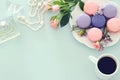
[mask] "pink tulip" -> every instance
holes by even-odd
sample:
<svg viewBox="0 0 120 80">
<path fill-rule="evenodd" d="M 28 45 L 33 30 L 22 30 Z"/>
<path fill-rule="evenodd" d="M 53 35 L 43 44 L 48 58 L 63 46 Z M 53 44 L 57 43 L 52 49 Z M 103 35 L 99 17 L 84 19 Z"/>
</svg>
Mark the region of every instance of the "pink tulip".
<svg viewBox="0 0 120 80">
<path fill-rule="evenodd" d="M 54 5 L 53 7 L 52 5 L 52 10 L 53 12 L 57 12 L 59 9 L 60 8 L 59 5 Z"/>
<path fill-rule="evenodd" d="M 100 43 L 101 42 L 97 42 L 93 44 L 94 48 L 98 50 L 101 48 Z"/>
<path fill-rule="evenodd" d="M 56 28 L 58 27 L 59 21 L 57 20 L 50 20 L 50 23 L 51 27 Z"/>
<path fill-rule="evenodd" d="M 45 3 L 45 10 L 50 10 L 52 7 L 47 3 Z"/>
</svg>

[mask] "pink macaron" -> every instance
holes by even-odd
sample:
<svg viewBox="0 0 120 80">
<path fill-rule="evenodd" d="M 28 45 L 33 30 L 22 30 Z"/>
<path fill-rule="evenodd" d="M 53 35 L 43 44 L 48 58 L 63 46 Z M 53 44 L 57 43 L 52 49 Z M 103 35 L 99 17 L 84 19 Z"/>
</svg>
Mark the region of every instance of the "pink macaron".
<svg viewBox="0 0 120 80">
<path fill-rule="evenodd" d="M 108 20 L 107 25 L 107 30 L 110 32 L 115 32 L 113 33 L 120 31 L 120 19 L 118 18 L 110 18 L 112 19 Z"/>
<path fill-rule="evenodd" d="M 88 39 L 93 42 L 96 42 L 102 39 L 102 33 L 101 29 L 97 28 L 92 28 L 88 30 L 87 35 Z"/>
<path fill-rule="evenodd" d="M 91 1 L 86 3 L 85 2 L 84 8 L 84 12 L 88 14 L 89 15 L 93 15 L 98 11 L 99 7 L 100 6 L 96 3 Z"/>
</svg>

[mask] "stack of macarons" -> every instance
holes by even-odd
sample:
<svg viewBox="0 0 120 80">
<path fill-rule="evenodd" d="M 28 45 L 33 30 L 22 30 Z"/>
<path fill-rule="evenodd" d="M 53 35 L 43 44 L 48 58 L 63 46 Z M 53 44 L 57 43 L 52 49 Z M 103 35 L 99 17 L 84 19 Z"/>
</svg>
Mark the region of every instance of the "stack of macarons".
<svg viewBox="0 0 120 80">
<path fill-rule="evenodd" d="M 111 4 L 106 4 L 102 9 L 100 5 L 95 2 L 91 1 L 88 2 L 86 2 L 84 6 L 84 13 L 80 14 L 78 17 L 76 22 L 78 27 L 82 29 L 86 29 L 87 31 L 87 36 L 90 41 L 95 42 L 100 41 L 102 39 L 103 35 L 103 28 L 106 28 L 108 32 L 113 33 L 119 32 L 120 30 L 120 19 L 116 17 L 117 15 L 117 7 L 115 5 Z"/>
</svg>

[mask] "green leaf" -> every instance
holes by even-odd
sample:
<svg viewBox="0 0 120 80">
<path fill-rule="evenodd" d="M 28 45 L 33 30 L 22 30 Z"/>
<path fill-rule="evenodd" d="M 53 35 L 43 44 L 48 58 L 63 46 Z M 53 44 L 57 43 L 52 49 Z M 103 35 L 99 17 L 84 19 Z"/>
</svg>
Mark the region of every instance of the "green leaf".
<svg viewBox="0 0 120 80">
<path fill-rule="evenodd" d="M 69 12 L 68 14 L 64 15 L 61 20 L 60 22 L 60 26 L 63 27 L 69 22 L 70 14 Z"/>
<path fill-rule="evenodd" d="M 50 20 L 55 20 L 57 17 L 58 16 L 52 16 Z"/>
<path fill-rule="evenodd" d="M 61 9 L 60 12 L 62 14 L 70 13 L 72 11 L 69 9 Z"/>
<path fill-rule="evenodd" d="M 80 29 L 79 34 L 82 36 L 86 34 L 86 30 L 84 29 Z"/>
<path fill-rule="evenodd" d="M 66 2 L 72 2 L 77 0 L 63 0 Z"/>
<path fill-rule="evenodd" d="M 84 2 L 80 0 L 79 2 L 79 6 L 82 11 L 84 7 Z"/>
<path fill-rule="evenodd" d="M 105 38 L 108 33 L 107 29 L 105 27 L 103 30 L 103 40 Z"/>
<path fill-rule="evenodd" d="M 65 5 L 68 4 L 62 1 L 59 1 L 55 0 L 57 1 L 53 1 L 53 5 Z"/>
<path fill-rule="evenodd" d="M 53 4 L 56 5 L 61 5 L 61 2 L 59 1 L 54 1 Z"/>
<path fill-rule="evenodd" d="M 64 0 L 65 2 L 69 2 L 73 0 Z"/>
</svg>

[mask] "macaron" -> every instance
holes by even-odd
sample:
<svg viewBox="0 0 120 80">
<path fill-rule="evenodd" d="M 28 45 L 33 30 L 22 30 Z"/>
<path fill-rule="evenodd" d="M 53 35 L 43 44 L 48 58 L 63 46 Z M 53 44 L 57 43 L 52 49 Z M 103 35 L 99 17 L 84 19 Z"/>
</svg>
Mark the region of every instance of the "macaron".
<svg viewBox="0 0 120 80">
<path fill-rule="evenodd" d="M 106 18 L 101 14 L 94 14 L 96 15 L 92 16 L 92 26 L 96 27 L 97 28 L 104 28 L 106 23 Z"/>
<path fill-rule="evenodd" d="M 116 16 L 117 14 L 117 9 L 114 5 L 110 4 L 108 4 L 103 8 L 102 12 L 103 11 L 104 16 L 108 18 L 112 18 Z"/>
<path fill-rule="evenodd" d="M 90 41 L 95 42 L 96 42 L 102 39 L 102 31 L 98 28 L 92 28 L 87 31 L 87 36 Z"/>
<path fill-rule="evenodd" d="M 84 12 L 88 14 L 89 15 L 93 15 L 98 11 L 99 7 L 100 6 L 96 3 L 91 1 L 86 3 L 85 2 L 84 9 L 83 7 Z"/>
<path fill-rule="evenodd" d="M 91 17 L 89 15 L 85 14 L 80 14 L 77 19 L 76 24 L 77 22 L 78 27 L 84 29 L 89 27 L 91 23 Z"/>
<path fill-rule="evenodd" d="M 108 20 L 107 25 L 107 30 L 110 32 L 115 32 L 113 33 L 118 32 L 120 31 L 120 19 L 118 18 L 112 18 Z"/>
</svg>

